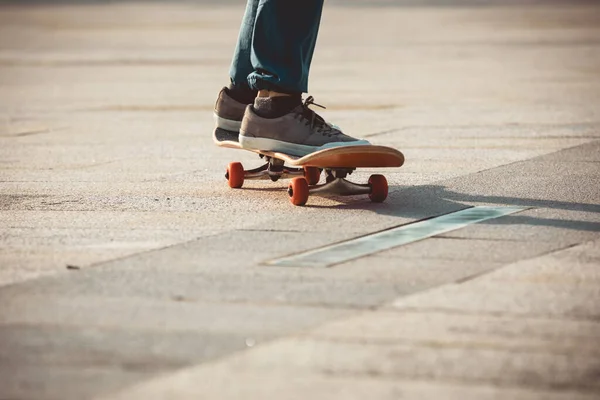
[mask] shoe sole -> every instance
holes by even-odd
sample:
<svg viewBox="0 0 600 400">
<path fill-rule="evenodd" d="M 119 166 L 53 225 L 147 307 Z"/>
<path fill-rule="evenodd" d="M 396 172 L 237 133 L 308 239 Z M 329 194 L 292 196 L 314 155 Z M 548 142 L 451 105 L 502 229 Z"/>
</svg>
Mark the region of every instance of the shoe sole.
<svg viewBox="0 0 600 400">
<path fill-rule="evenodd" d="M 233 132 L 239 132 L 241 127 L 241 120 L 239 121 L 227 119 L 221 117 L 214 113 L 214 118 L 217 129 L 218 128 Z"/>
<path fill-rule="evenodd" d="M 321 150 L 338 147 L 348 146 L 371 145 L 371 143 L 365 140 L 360 140 L 349 142 L 333 142 L 320 146 L 311 146 L 298 144 L 265 138 L 260 138 L 245 136 L 241 130 L 239 137 L 239 142 L 242 148 L 250 150 L 269 151 L 278 152 L 301 157 L 308 154 Z"/>
</svg>

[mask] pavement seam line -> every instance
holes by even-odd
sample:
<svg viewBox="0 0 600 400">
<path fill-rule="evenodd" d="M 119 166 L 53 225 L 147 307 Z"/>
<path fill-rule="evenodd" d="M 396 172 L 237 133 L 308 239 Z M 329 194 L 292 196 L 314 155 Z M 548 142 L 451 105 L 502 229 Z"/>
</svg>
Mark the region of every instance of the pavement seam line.
<svg viewBox="0 0 600 400">
<path fill-rule="evenodd" d="M 291 255 L 267 261 L 263 264 L 269 266 L 292 267 L 308 267 L 323 268 L 371 255 L 379 252 L 433 237 L 441 234 L 460 229 L 473 224 L 520 212 L 529 208 L 527 207 L 500 207 L 476 206 L 402 225 L 333 244 Z"/>
</svg>

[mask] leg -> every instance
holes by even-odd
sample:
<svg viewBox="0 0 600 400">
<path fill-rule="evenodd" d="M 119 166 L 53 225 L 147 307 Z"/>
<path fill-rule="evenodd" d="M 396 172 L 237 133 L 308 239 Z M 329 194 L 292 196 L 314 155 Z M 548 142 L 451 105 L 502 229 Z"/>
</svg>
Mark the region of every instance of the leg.
<svg viewBox="0 0 600 400">
<path fill-rule="evenodd" d="M 252 46 L 256 16 L 259 5 L 259 0 L 248 0 L 245 13 L 242 21 L 237 44 L 232 61 L 230 69 L 230 76 L 232 85 L 239 88 L 248 88 L 248 77 L 254 70 L 251 60 Z"/>
<path fill-rule="evenodd" d="M 253 89 L 262 90 L 270 90 L 288 93 L 302 93 L 308 91 L 308 77 L 319 28 L 323 4 L 323 0 L 260 0 L 256 10 L 254 27 L 252 39 L 251 56 L 252 71 L 248 75 L 248 83 Z"/>
<path fill-rule="evenodd" d="M 215 117 L 217 121 L 217 127 L 238 134 L 246 105 L 253 102 L 257 95 L 258 90 L 268 90 L 283 94 L 293 94 L 292 97 L 279 98 L 274 101 L 260 101 L 256 104 L 261 115 L 272 117 L 281 116 L 301 104 L 301 93 L 308 91 L 308 76 L 316 42 L 324 0 L 248 0 L 230 70 L 231 85 L 220 92 L 215 107 Z"/>
<path fill-rule="evenodd" d="M 308 107 L 313 104 L 312 96 L 302 103 L 301 94 L 308 91 L 308 76 L 318 33 L 324 0 L 249 0 L 234 57 L 231 70 L 232 87 L 223 89 L 215 107 L 217 122 L 215 140 L 222 143 L 222 138 L 233 141 L 237 139 L 242 147 L 250 149 L 279 151 L 299 156 L 322 149 L 339 146 L 369 145 L 369 141 L 356 139 L 344 134 L 336 127 L 328 123 Z M 256 91 L 261 91 L 252 106 L 246 106 Z"/>
<path fill-rule="evenodd" d="M 244 114 L 246 106 L 254 101 L 257 91 L 248 87 L 248 77 L 254 70 L 251 61 L 252 44 L 256 15 L 260 0 L 248 0 L 238 37 L 238 40 L 230 68 L 230 86 L 222 89 L 218 96 L 215 106 L 214 115 L 216 123 L 216 128 L 213 134 L 214 140 L 218 142 L 236 141 Z"/>
<path fill-rule="evenodd" d="M 248 78 L 249 87 L 260 91 L 252 106 L 246 109 L 239 135 L 239 142 L 242 147 L 249 149 L 278 151 L 289 154 L 300 156 L 323 149 L 340 146 L 369 145 L 368 141 L 360 140 L 344 134 L 336 127 L 328 123 L 308 107 L 313 103 L 311 96 L 303 103 L 300 95 L 308 91 L 308 77 L 319 28 L 323 4 L 323 0 L 259 0 L 253 34 L 251 60 L 253 71 Z"/>
</svg>

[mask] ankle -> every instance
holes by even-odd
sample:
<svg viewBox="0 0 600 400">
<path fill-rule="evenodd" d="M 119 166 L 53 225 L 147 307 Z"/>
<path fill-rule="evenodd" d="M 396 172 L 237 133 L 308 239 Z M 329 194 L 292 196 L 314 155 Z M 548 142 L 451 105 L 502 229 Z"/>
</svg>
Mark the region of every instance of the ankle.
<svg viewBox="0 0 600 400">
<path fill-rule="evenodd" d="M 258 91 L 252 89 L 246 85 L 236 85 L 232 83 L 227 88 L 228 95 L 235 100 L 241 103 L 246 104 L 252 104 L 257 95 Z"/>
<path fill-rule="evenodd" d="M 270 98 L 286 96 L 294 96 L 293 94 L 289 93 L 287 93 L 267 90 L 262 89 L 264 90 L 259 90 L 258 93 L 257 97 L 261 97 L 263 98 L 267 97 Z"/>
<path fill-rule="evenodd" d="M 292 111 L 293 109 L 302 104 L 301 94 L 296 95 L 269 91 L 260 91 L 254 102 L 253 109 L 257 115 L 263 118 L 279 118 Z"/>
</svg>

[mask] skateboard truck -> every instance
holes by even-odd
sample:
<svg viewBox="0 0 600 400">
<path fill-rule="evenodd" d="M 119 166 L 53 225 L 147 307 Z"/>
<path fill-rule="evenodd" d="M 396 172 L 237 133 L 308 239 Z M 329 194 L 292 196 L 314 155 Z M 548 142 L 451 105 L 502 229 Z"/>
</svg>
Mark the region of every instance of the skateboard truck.
<svg viewBox="0 0 600 400">
<path fill-rule="evenodd" d="M 307 176 L 306 168 L 297 168 L 285 166 L 283 160 L 265 156 L 261 156 L 261 158 L 266 158 L 268 162 L 261 166 L 250 170 L 244 170 L 240 163 L 230 163 L 227 170 L 225 177 L 229 182 L 231 188 L 238 188 L 242 186 L 244 180 L 265 180 L 269 179 L 274 182 L 282 178 L 286 179 L 299 176 Z M 239 177 L 243 172 L 243 178 L 240 183 Z M 313 176 L 313 181 L 314 179 L 315 171 L 309 171 Z M 318 175 L 317 177 L 317 182 L 312 183 L 318 183 Z"/>
<path fill-rule="evenodd" d="M 352 173 L 354 169 L 326 169 L 326 183 L 321 185 L 317 185 L 309 188 L 309 194 L 336 195 L 346 196 L 353 195 L 370 194 L 372 189 L 370 184 L 359 184 L 346 180 L 346 176 Z"/>
<path fill-rule="evenodd" d="M 327 176 L 326 183 L 320 185 L 308 186 L 308 181 L 304 178 L 293 178 L 288 187 L 288 193 L 291 202 L 295 205 L 302 205 L 306 204 L 309 194 L 325 196 L 342 196 L 361 195 L 368 194 L 372 202 L 382 202 L 387 198 L 388 190 L 388 186 L 386 178 L 382 175 L 371 175 L 367 184 L 359 184 L 346 180 L 346 176 L 352 173 L 354 169 L 345 169 L 325 169 Z"/>
<path fill-rule="evenodd" d="M 275 169 L 267 163 L 259 167 L 249 170 L 244 170 L 244 180 L 265 180 L 269 179 L 275 182 L 276 181 L 282 178 L 285 179 L 304 175 L 304 171 L 303 169 L 284 166 Z M 225 178 L 229 181 L 229 170 L 225 173 Z"/>
</svg>

